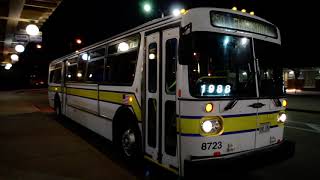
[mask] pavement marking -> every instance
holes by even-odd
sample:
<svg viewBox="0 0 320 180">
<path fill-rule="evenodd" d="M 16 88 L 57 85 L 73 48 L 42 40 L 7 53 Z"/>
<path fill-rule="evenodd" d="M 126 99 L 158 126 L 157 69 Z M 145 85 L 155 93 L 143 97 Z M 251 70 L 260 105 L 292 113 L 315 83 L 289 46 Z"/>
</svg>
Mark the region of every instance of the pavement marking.
<svg viewBox="0 0 320 180">
<path fill-rule="evenodd" d="M 320 134 L 320 126 L 316 124 L 306 123 L 306 125 L 307 125 L 313 129 L 319 132 Z"/>
<path fill-rule="evenodd" d="M 309 123 L 302 122 L 296 121 L 287 121 L 286 125 L 285 126 L 289 128 L 305 131 L 310 132 L 319 133 L 320 135 L 320 126 L 319 124 Z M 304 125 L 304 127 L 299 127 L 293 124 L 297 124 Z M 291 125 L 288 125 L 289 124 Z"/>
</svg>

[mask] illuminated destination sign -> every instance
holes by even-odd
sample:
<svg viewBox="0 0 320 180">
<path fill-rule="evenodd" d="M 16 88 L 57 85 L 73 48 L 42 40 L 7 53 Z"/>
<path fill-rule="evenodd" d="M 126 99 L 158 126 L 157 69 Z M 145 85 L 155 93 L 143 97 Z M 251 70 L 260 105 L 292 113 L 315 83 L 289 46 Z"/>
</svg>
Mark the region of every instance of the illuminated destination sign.
<svg viewBox="0 0 320 180">
<path fill-rule="evenodd" d="M 271 24 L 251 18 L 235 14 L 220 12 L 211 11 L 211 24 L 216 27 L 226 28 L 229 29 L 242 31 L 247 32 L 264 35 L 270 37 L 277 38 L 277 30 L 275 26 Z"/>
<path fill-rule="evenodd" d="M 200 86 L 201 97 L 202 96 L 229 96 L 231 92 L 231 85 L 214 84 L 204 84 Z"/>
</svg>

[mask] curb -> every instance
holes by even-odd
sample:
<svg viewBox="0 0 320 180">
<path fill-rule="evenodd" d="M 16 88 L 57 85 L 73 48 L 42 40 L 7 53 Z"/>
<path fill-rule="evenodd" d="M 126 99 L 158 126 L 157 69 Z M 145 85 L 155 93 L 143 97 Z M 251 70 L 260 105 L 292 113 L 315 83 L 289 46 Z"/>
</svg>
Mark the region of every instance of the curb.
<svg viewBox="0 0 320 180">
<path fill-rule="evenodd" d="M 311 113 L 320 114 L 320 111 L 312 110 L 306 110 L 300 109 L 288 108 L 285 110 L 292 111 L 300 112 Z"/>
</svg>

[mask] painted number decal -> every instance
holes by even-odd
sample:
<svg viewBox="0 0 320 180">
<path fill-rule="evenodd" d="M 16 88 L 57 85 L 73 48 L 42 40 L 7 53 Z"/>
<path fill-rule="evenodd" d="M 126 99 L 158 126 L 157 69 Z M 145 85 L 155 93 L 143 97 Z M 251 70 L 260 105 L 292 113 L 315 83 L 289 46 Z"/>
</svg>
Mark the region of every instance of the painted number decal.
<svg viewBox="0 0 320 180">
<path fill-rule="evenodd" d="M 203 150 L 210 150 L 221 149 L 222 147 L 222 142 L 218 141 L 220 142 L 214 142 L 202 143 L 201 148 Z"/>
</svg>

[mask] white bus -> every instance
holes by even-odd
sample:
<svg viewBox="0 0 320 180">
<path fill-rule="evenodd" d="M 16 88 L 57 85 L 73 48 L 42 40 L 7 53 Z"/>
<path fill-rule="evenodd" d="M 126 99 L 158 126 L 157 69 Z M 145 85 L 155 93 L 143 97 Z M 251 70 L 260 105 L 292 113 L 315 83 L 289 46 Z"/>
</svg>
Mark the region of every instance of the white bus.
<svg viewBox="0 0 320 180">
<path fill-rule="evenodd" d="M 280 33 L 277 27 L 264 19 L 244 13 L 225 9 L 209 8 L 193 8 L 177 17 L 171 16 L 157 19 L 53 61 L 49 67 L 49 102 L 58 115 L 63 115 L 90 129 L 113 142 L 127 159 L 133 159 L 142 156 L 160 166 L 181 176 L 185 176 L 189 171 L 186 169 L 204 165 L 209 166 L 217 161 L 246 157 L 252 154 L 263 154 L 267 152 L 275 152 L 280 155 L 293 155 L 295 145 L 285 140 L 283 136 L 286 117 L 285 110 L 287 102 L 284 97 L 284 87 L 281 67 L 276 65 L 280 60 Z"/>
</svg>

